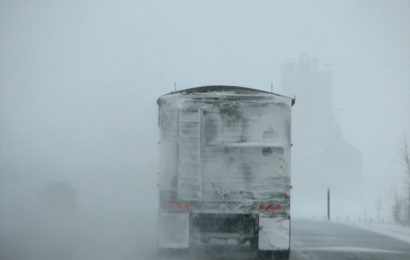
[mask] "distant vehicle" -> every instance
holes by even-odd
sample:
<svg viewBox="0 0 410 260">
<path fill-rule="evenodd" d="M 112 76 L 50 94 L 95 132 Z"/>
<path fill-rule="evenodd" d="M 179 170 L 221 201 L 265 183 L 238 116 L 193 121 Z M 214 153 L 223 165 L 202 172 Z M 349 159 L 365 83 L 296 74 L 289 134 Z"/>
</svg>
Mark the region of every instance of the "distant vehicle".
<svg viewBox="0 0 410 260">
<path fill-rule="evenodd" d="M 186 249 L 200 245 L 205 245 L 213 240 L 233 240 L 242 245 L 248 245 L 257 251 L 260 259 L 288 259 L 290 250 L 290 187 L 291 131 L 291 110 L 294 102 L 292 98 L 254 89 L 230 86 L 206 86 L 177 91 L 161 96 L 157 102 L 159 107 L 160 153 L 158 232 L 158 249 Z"/>
</svg>

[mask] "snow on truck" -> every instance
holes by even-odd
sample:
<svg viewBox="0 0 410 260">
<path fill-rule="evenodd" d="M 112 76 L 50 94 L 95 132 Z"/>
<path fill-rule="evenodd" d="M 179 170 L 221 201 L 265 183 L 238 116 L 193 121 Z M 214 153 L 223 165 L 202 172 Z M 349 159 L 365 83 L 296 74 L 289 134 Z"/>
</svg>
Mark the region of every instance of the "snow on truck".
<svg viewBox="0 0 410 260">
<path fill-rule="evenodd" d="M 215 239 L 235 240 L 242 245 L 248 245 L 257 251 L 260 258 L 288 258 L 290 249 L 290 187 L 291 133 L 291 109 L 294 103 L 292 98 L 254 89 L 230 86 L 206 86 L 177 91 L 161 96 L 157 102 L 159 108 L 160 154 L 158 232 L 158 249 L 183 249 L 206 244 Z"/>
</svg>

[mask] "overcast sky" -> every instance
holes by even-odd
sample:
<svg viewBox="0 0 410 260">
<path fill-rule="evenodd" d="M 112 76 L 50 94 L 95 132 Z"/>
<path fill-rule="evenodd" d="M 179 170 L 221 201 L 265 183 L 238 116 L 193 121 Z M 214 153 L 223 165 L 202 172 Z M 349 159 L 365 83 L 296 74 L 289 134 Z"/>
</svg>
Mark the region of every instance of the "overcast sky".
<svg viewBox="0 0 410 260">
<path fill-rule="evenodd" d="M 296 61 L 301 53 L 320 59 L 321 64 L 332 64 L 333 78 L 334 112 L 340 123 L 343 136 L 364 153 L 364 175 L 386 191 L 392 189 L 393 181 L 401 178 L 401 170 L 395 159 L 398 154 L 398 141 L 406 134 L 410 137 L 410 0 L 315 1 L 182 1 L 110 1 L 0 0 L 0 190 L 2 207 L 17 202 L 21 203 L 49 181 L 68 181 L 76 186 L 84 198 L 84 206 L 107 205 L 126 208 L 146 205 L 147 200 L 156 206 L 155 199 L 138 200 L 135 204 L 132 198 L 144 191 L 155 197 L 158 140 L 156 99 L 159 95 L 172 91 L 175 83 L 178 89 L 211 84 L 230 84 L 269 90 L 271 81 L 279 93 L 280 65 L 288 61 Z"/>
</svg>

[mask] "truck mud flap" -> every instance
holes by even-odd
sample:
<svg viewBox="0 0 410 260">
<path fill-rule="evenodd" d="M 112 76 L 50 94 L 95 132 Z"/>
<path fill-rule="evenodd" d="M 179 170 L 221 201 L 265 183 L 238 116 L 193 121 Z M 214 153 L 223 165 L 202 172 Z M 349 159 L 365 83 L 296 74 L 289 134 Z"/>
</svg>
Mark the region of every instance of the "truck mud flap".
<svg viewBox="0 0 410 260">
<path fill-rule="evenodd" d="M 188 248 L 190 239 L 189 236 L 189 213 L 179 213 L 159 212 L 158 219 L 158 248 Z"/>
<path fill-rule="evenodd" d="M 278 218 L 273 218 L 260 216 L 259 221 L 259 231 L 258 246 L 259 250 L 288 250 L 290 247 L 290 220 L 282 217 Z"/>
</svg>

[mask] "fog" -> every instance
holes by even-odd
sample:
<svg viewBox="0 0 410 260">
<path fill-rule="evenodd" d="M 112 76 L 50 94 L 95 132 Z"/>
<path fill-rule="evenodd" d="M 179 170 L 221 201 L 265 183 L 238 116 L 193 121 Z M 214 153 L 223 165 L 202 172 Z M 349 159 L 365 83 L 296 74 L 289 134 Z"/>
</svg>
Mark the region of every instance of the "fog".
<svg viewBox="0 0 410 260">
<path fill-rule="evenodd" d="M 400 141 L 410 137 L 410 28 L 410 1 L 405 1 L 143 1 L 53 1 L 49 0 L 21 1 L 1 0 L 0 5 L 0 259 L 150 259 L 155 253 L 156 241 L 158 149 L 157 109 L 156 101 L 159 96 L 174 90 L 207 85 L 238 85 L 270 91 L 272 86 L 274 92 L 296 95 L 295 120 L 304 116 L 297 116 L 299 100 L 304 98 L 296 93 L 287 93 L 281 82 L 281 66 L 288 62 L 297 63 L 302 54 L 312 58 L 331 71 L 331 113 L 342 137 L 362 154 L 362 176 L 350 181 L 362 183 L 362 200 L 353 205 L 358 210 L 351 217 L 376 217 L 378 200 L 382 200 L 382 217 L 387 220 L 391 218 L 391 204 L 394 193 L 403 193 L 406 178 L 398 161 Z M 303 200 L 304 192 L 316 187 L 309 175 L 300 171 L 293 174 L 292 209 L 296 217 L 319 218 L 325 216 L 325 202 L 313 197 L 308 205 Z M 294 127 L 295 142 L 304 132 Z M 292 165 L 297 170 L 300 157 L 295 156 Z M 328 98 L 317 92 L 318 100 Z M 306 187 L 298 189 L 303 182 Z"/>
</svg>

